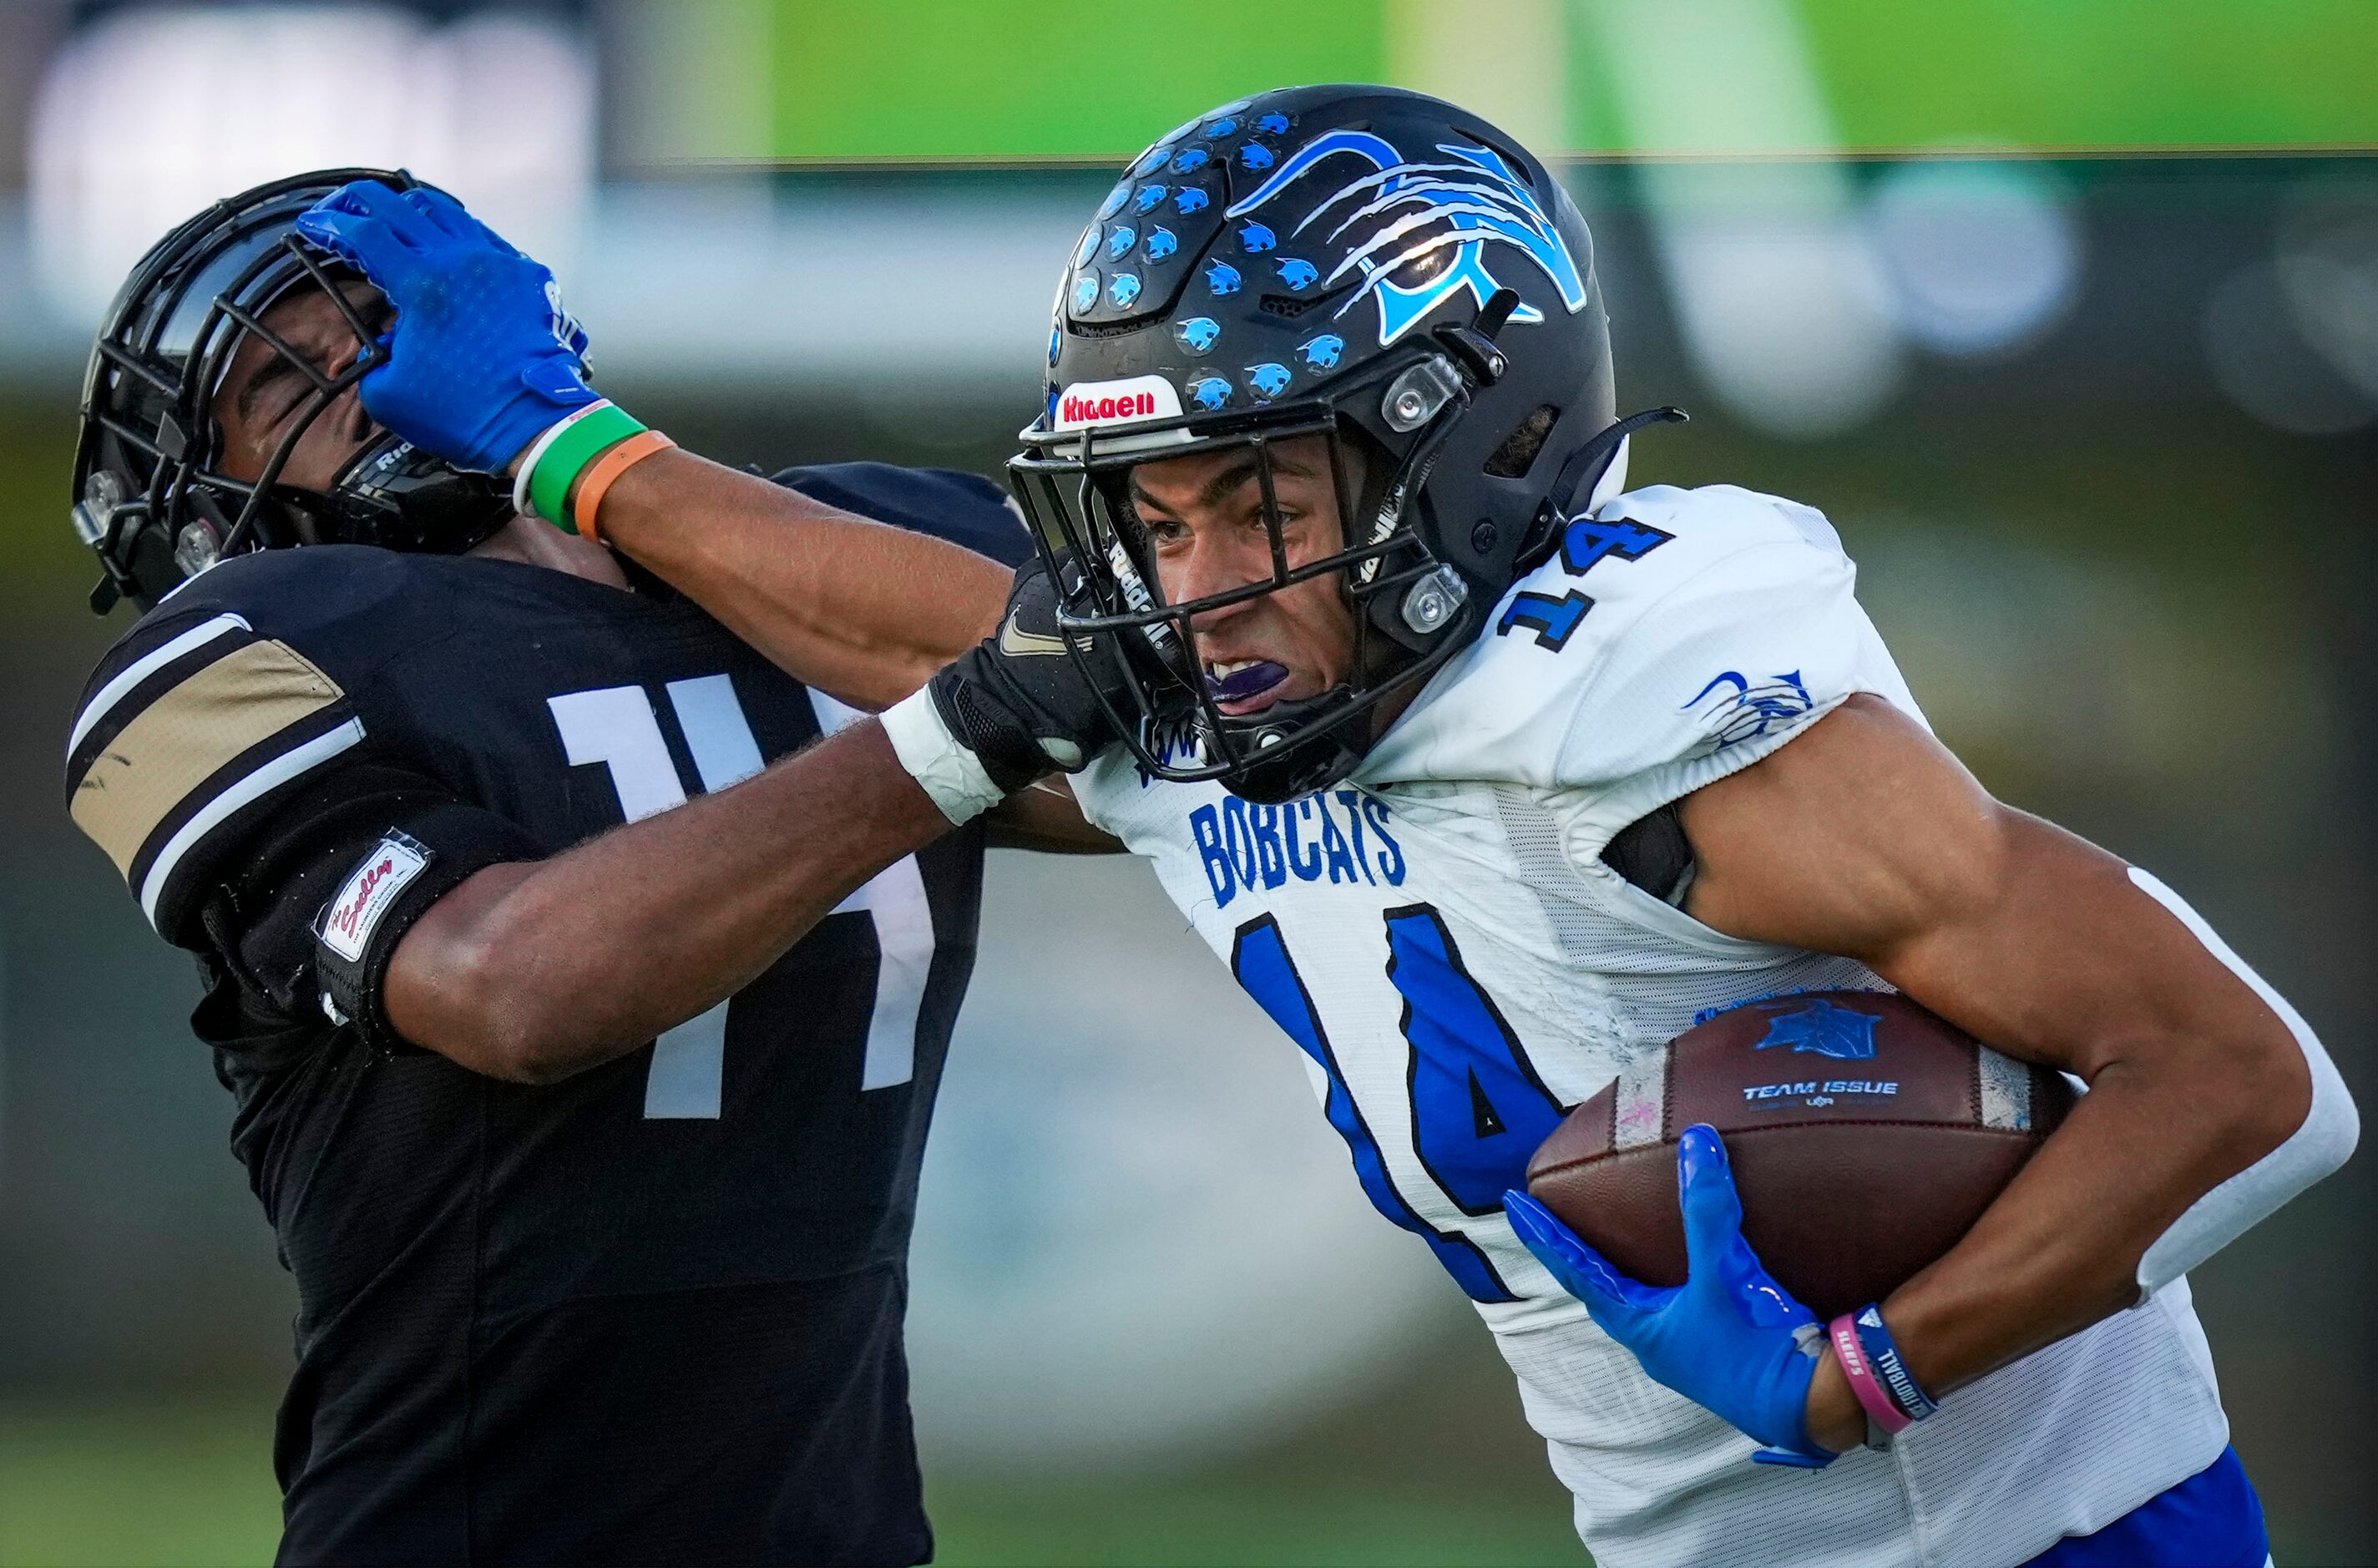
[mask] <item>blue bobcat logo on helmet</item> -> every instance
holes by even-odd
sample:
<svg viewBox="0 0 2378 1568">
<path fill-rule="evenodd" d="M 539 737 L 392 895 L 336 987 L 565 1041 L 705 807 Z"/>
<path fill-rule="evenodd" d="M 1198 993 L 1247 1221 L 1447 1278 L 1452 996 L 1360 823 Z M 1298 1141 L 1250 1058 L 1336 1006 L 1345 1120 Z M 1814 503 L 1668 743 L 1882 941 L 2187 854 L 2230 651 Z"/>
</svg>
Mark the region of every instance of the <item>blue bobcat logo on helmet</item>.
<svg viewBox="0 0 2378 1568">
<path fill-rule="evenodd" d="M 1480 308 L 1501 286 L 1486 266 L 1483 254 L 1489 243 L 1517 248 L 1544 273 L 1571 314 L 1584 308 L 1588 293 L 1567 243 L 1523 178 L 1492 149 L 1454 141 L 1435 145 L 1448 162 L 1411 162 L 1384 138 L 1369 131 L 1336 128 L 1314 138 L 1283 161 L 1255 191 L 1226 209 L 1232 219 L 1262 209 L 1319 163 L 1343 153 L 1368 162 L 1372 171 L 1348 182 L 1307 211 L 1292 232 L 1301 233 L 1330 214 L 1339 215 L 1324 237 L 1333 242 L 1359 224 L 1370 224 L 1370 233 L 1333 269 L 1327 281 L 1331 286 L 1359 273 L 1362 285 L 1337 309 L 1339 318 L 1367 296 L 1378 300 L 1380 346 L 1389 346 L 1455 293 L 1467 290 Z M 1399 285 L 1392 277 L 1402 266 L 1449 245 L 1456 248 L 1451 263 L 1435 277 L 1411 286 Z M 1539 309 L 1523 303 L 1510 318 L 1519 324 L 1542 321 Z"/>
<path fill-rule="evenodd" d="M 1873 1059 L 1879 1052 L 1874 1030 L 1881 1015 L 1867 1014 L 1838 1006 L 1822 998 L 1815 998 L 1799 1010 L 1770 1019 L 1767 1035 L 1754 1044 L 1757 1050 L 1789 1044 L 1794 1054 L 1809 1053 L 1844 1060 Z"/>
<path fill-rule="evenodd" d="M 1345 345 L 1342 337 L 1326 333 L 1315 337 L 1300 345 L 1298 350 L 1309 369 L 1327 369 L 1335 367 L 1339 362 Z"/>
<path fill-rule="evenodd" d="M 1290 122 L 1284 114 L 1275 111 L 1260 115 L 1255 122 L 1255 128 L 1257 134 L 1270 136 L 1283 135 L 1288 129 Z"/>
<path fill-rule="evenodd" d="M 1074 266 L 1078 269 L 1087 265 L 1096 255 L 1099 245 L 1100 233 L 1099 225 L 1093 224 L 1084 233 L 1074 257 Z"/>
<path fill-rule="evenodd" d="M 1151 228 L 1147 236 L 1144 248 L 1147 258 L 1151 262 L 1162 261 L 1173 254 L 1177 247 L 1177 240 L 1173 233 L 1160 226 Z"/>
<path fill-rule="evenodd" d="M 1139 187 L 1134 199 L 1134 209 L 1135 214 L 1144 216 L 1161 205 L 1168 193 L 1168 187 L 1160 183 L 1151 183 Z"/>
<path fill-rule="evenodd" d="M 1201 412 L 1215 412 L 1226 407 L 1233 391 L 1231 383 L 1222 377 L 1208 375 L 1189 382 L 1186 391 L 1191 401 Z"/>
<path fill-rule="evenodd" d="M 1187 174 L 1204 166 L 1209 160 L 1209 155 L 1206 149 L 1193 147 L 1184 149 L 1172 157 L 1171 167 L 1175 174 Z"/>
<path fill-rule="evenodd" d="M 1291 293 L 1298 293 L 1312 285 L 1319 275 L 1316 268 L 1310 262 L 1300 258 L 1281 258 L 1277 265 L 1278 273 L 1284 286 Z"/>
<path fill-rule="evenodd" d="M 1106 243 L 1109 260 L 1120 261 L 1130 250 L 1136 242 L 1136 230 L 1130 224 L 1118 224 L 1109 233 Z"/>
<path fill-rule="evenodd" d="M 1240 230 L 1239 237 L 1242 249 L 1250 254 L 1257 254 L 1271 250 L 1276 245 L 1276 237 L 1270 227 L 1259 222 L 1249 222 Z"/>
<path fill-rule="evenodd" d="M 1211 317 L 1194 316 L 1176 324 L 1176 335 L 1183 345 L 1192 353 L 1202 354 L 1217 341 L 1220 333 L 1219 324 Z"/>
<path fill-rule="evenodd" d="M 1141 293 L 1141 281 L 1135 273 L 1117 273 L 1111 281 L 1108 291 L 1110 298 L 1117 307 L 1129 307 Z"/>
<path fill-rule="evenodd" d="M 1076 278 L 1074 290 L 1073 311 L 1076 316 L 1086 314 L 1095 306 L 1099 293 L 1099 282 L 1095 273 L 1085 273 Z"/>
<path fill-rule="evenodd" d="M 1275 399 L 1289 387 L 1291 377 L 1291 372 L 1283 365 L 1274 361 L 1248 366 L 1246 373 L 1249 386 L 1261 400 Z"/>
<path fill-rule="evenodd" d="M 1259 143 L 1250 141 L 1242 145 L 1239 150 L 1239 162 L 1243 168 L 1251 172 L 1259 172 L 1271 168 L 1277 160 L 1270 149 Z"/>
<path fill-rule="evenodd" d="M 1237 293 L 1243 281 L 1238 270 L 1226 262 L 1216 260 L 1209 264 L 1205 276 L 1211 293 L 1217 296 L 1226 296 Z"/>
<path fill-rule="evenodd" d="M 1177 212 L 1183 216 L 1193 215 L 1208 206 L 1210 199 L 1207 192 L 1198 186 L 1183 186 L 1174 194 L 1173 204 Z"/>
</svg>

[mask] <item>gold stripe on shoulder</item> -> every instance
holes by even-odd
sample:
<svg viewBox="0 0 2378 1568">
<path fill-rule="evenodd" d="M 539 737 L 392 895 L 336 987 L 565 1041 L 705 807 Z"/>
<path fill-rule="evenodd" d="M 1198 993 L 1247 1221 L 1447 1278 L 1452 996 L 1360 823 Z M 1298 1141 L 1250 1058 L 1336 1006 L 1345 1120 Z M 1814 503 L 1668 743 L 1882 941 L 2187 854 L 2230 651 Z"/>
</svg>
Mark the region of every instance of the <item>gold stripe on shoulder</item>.
<svg viewBox="0 0 2378 1568">
<path fill-rule="evenodd" d="M 254 641 L 201 668 L 155 699 L 95 757 L 76 789 L 70 814 L 126 876 L 144 842 L 191 792 L 224 765 L 273 736 L 339 701 L 344 694 L 336 682 L 293 649 L 276 640 Z"/>
</svg>

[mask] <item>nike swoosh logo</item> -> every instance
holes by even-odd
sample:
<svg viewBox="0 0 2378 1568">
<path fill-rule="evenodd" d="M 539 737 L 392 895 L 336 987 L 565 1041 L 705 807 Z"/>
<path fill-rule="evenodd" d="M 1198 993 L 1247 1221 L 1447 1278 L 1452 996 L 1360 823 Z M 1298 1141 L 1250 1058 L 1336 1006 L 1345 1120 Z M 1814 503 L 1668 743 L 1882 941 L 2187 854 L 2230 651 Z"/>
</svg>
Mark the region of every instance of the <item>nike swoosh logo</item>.
<svg viewBox="0 0 2378 1568">
<path fill-rule="evenodd" d="M 1062 655 L 1066 652 L 1062 637 L 1022 631 L 1012 614 L 1002 628 L 998 641 L 1000 652 L 1011 657 Z"/>
</svg>

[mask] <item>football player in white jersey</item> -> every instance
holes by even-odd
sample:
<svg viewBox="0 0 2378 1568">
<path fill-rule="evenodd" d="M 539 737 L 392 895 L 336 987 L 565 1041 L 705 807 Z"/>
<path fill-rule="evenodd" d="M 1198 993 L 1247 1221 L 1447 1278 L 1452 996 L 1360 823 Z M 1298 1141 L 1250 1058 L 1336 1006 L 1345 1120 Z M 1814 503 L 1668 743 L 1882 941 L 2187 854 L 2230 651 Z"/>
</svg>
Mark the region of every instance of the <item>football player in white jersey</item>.
<svg viewBox="0 0 2378 1568">
<path fill-rule="evenodd" d="M 1279 90 L 1200 115 L 1135 159 L 1080 239 L 1060 286 L 1044 409 L 1011 471 L 1047 558 L 1021 574 L 998 630 L 917 694 L 787 762 L 877 808 L 837 827 L 815 911 L 916 844 L 1063 768 L 1087 820 L 1146 857 L 1198 931 L 1295 1043 L 1372 1203 L 1432 1250 L 1495 1334 L 1596 1558 L 1606 1564 L 2256 1564 L 2267 1552 L 2258 1504 L 2233 1452 L 2184 1272 L 2347 1157 L 2358 1133 L 2350 1098 L 2310 1029 L 2168 888 L 2105 852 L 1993 800 L 1938 742 L 1854 593 L 1855 569 L 1818 511 L 1737 487 L 1624 489 L 1628 436 L 1666 411 L 1619 421 L 1590 235 L 1542 162 L 1475 114 L 1385 88 Z M 1688 1131 L 1678 1160 L 1694 1267 L 1675 1291 L 1627 1282 L 1513 1188 L 1565 1110 L 1616 1081 L 1624 1129 L 1660 1126 L 1663 1046 L 1707 1010 L 1784 990 L 1892 986 L 2012 1055 L 2076 1074 L 2091 1090 L 1960 1245 L 1885 1300 L 1823 1330 L 1743 1245 L 1723 1145 Z M 598 503 L 602 533 L 766 647 L 800 607 L 772 581 L 765 521 L 667 494 L 656 464 L 623 474 Z"/>
</svg>

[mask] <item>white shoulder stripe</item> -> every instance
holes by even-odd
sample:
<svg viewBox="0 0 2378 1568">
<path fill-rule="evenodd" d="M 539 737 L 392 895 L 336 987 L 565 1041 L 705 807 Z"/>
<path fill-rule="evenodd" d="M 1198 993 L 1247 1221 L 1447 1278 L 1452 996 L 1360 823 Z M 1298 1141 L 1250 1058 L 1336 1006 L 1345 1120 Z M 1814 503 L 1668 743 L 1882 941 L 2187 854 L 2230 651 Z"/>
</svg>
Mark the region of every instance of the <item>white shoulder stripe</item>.
<svg viewBox="0 0 2378 1568">
<path fill-rule="evenodd" d="M 74 725 L 66 749 L 69 759 L 87 736 L 133 688 L 159 668 L 235 628 L 252 631 L 251 624 L 239 615 L 225 613 L 201 624 L 163 643 L 134 662 L 107 683 L 84 708 Z"/>
<path fill-rule="evenodd" d="M 151 865 L 140 889 L 140 907 L 154 927 L 158 901 L 177 862 L 214 827 L 238 810 L 277 786 L 318 766 L 359 743 L 366 736 L 362 721 L 357 717 L 312 740 L 278 756 L 222 791 L 169 839 Z"/>
</svg>

